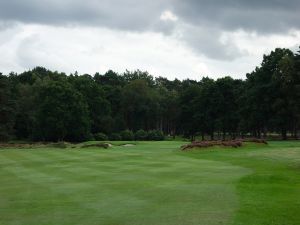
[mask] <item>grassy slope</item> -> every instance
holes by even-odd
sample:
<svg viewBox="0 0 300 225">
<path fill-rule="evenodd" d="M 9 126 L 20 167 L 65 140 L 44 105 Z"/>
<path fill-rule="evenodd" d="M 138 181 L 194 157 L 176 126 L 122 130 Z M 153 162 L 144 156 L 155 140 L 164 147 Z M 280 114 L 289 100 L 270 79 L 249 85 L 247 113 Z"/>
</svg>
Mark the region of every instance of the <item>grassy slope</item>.
<svg viewBox="0 0 300 225">
<path fill-rule="evenodd" d="M 288 142 L 272 142 L 269 147 L 254 147 L 250 145 L 245 148 L 236 150 L 208 150 L 182 153 L 177 150 L 182 143 L 178 142 L 157 142 L 153 143 L 141 142 L 136 146 L 128 147 L 119 146 L 109 150 L 89 149 L 68 149 L 0 150 L 0 225 L 18 224 L 43 225 L 49 224 L 61 225 L 91 224 L 112 225 L 194 225 L 232 224 L 255 225 L 289 225 L 300 224 L 300 143 Z"/>
<path fill-rule="evenodd" d="M 237 185 L 237 193 L 239 197 L 239 209 L 232 224 L 239 225 L 295 225 L 300 224 L 300 142 L 272 142 L 267 146 L 258 147 L 254 145 L 249 145 L 241 150 L 235 151 L 213 151 L 215 152 L 205 151 L 200 153 L 192 152 L 187 155 L 194 158 L 211 159 L 229 163 L 251 169 L 252 173 L 240 179 Z"/>
</svg>

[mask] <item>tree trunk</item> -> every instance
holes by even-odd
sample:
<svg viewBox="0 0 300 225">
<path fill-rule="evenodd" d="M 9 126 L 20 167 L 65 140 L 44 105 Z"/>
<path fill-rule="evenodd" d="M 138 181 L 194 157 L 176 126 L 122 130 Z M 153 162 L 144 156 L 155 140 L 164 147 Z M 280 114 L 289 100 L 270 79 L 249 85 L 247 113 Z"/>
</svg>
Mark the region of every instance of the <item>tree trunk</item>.
<svg viewBox="0 0 300 225">
<path fill-rule="evenodd" d="M 193 135 L 191 135 L 191 142 L 195 141 L 195 136 Z"/>
<path fill-rule="evenodd" d="M 244 132 L 240 132 L 242 133 L 240 134 L 242 139 L 244 139 Z"/>
<path fill-rule="evenodd" d="M 263 133 L 263 138 L 266 139 L 267 137 L 267 129 L 264 128 Z"/>
<path fill-rule="evenodd" d="M 296 141 L 298 138 L 297 131 L 297 127 L 295 125 L 293 132 L 293 137 Z"/>
<path fill-rule="evenodd" d="M 223 135 L 222 140 L 225 140 L 226 138 L 226 133 L 227 132 L 223 131 Z"/>
<path fill-rule="evenodd" d="M 261 130 L 258 130 L 258 137 L 260 140 L 261 136 Z"/>
<path fill-rule="evenodd" d="M 287 132 L 285 128 L 283 128 L 281 132 L 282 140 L 287 140 Z"/>
</svg>

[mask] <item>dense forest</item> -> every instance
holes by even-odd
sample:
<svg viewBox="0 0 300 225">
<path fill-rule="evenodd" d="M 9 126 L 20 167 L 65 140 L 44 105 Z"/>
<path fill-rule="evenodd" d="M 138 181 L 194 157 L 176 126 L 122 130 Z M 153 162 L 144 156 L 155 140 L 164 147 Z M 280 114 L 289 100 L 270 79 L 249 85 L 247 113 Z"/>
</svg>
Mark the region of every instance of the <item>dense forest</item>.
<svg viewBox="0 0 300 225">
<path fill-rule="evenodd" d="M 162 77 L 155 78 L 146 72 L 138 71 L 131 72 L 127 71 L 123 74 L 119 74 L 113 71 L 109 71 L 104 74 L 97 73 L 93 76 L 87 74 L 79 75 L 78 73 L 67 75 L 65 73 L 55 72 L 39 67 L 19 74 L 13 73 L 6 75 L 0 74 L 0 141 L 6 141 L 12 139 L 38 141 L 68 141 L 77 142 L 87 140 L 117 140 L 121 139 L 126 140 L 159 140 L 166 136 L 183 135 L 192 139 L 196 136 L 214 139 L 234 138 L 246 136 L 265 137 L 269 134 L 280 134 L 283 139 L 296 138 L 299 130 L 300 114 L 300 51 L 295 54 L 288 49 L 282 49 L 278 48 L 263 57 L 262 63 L 252 72 L 247 75 L 245 80 L 235 80 L 228 76 L 215 80 L 205 77 L 199 81 L 189 79 L 181 81 L 176 79 L 172 81 Z"/>
</svg>

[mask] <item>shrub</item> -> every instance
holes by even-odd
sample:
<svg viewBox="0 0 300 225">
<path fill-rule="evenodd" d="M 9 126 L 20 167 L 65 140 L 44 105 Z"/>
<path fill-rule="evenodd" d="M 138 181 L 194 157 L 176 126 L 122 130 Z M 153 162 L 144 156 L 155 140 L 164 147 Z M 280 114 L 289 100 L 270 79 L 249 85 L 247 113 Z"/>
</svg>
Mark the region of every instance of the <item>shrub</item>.
<svg viewBox="0 0 300 225">
<path fill-rule="evenodd" d="M 120 134 L 116 133 L 112 133 L 109 138 L 109 140 L 114 141 L 120 141 L 122 139 Z"/>
<path fill-rule="evenodd" d="M 123 141 L 132 141 L 134 139 L 134 135 L 132 131 L 128 130 L 125 130 L 121 132 L 121 137 Z"/>
<path fill-rule="evenodd" d="M 159 141 L 164 140 L 164 136 L 162 132 L 158 130 L 151 130 L 153 131 L 149 131 L 148 134 L 148 140 L 150 140 Z"/>
<path fill-rule="evenodd" d="M 206 148 L 215 146 L 219 146 L 230 147 L 237 148 L 242 146 L 242 142 L 237 140 L 232 140 L 230 141 L 196 141 L 192 143 L 187 145 L 184 145 L 180 148 L 183 150 L 189 150 L 195 148 Z"/>
<path fill-rule="evenodd" d="M 142 140 L 140 141 L 144 140 L 147 140 L 148 136 L 148 133 L 145 131 L 141 129 L 142 130 L 138 130 L 135 134 L 135 139 L 138 140 Z"/>
<path fill-rule="evenodd" d="M 93 134 L 90 133 L 86 135 L 86 137 L 81 141 L 85 140 L 86 141 L 95 141 L 95 138 Z"/>
<path fill-rule="evenodd" d="M 96 141 L 107 141 L 108 140 L 108 136 L 106 134 L 102 133 L 97 133 L 93 135 L 95 136 L 94 137 Z"/>
</svg>

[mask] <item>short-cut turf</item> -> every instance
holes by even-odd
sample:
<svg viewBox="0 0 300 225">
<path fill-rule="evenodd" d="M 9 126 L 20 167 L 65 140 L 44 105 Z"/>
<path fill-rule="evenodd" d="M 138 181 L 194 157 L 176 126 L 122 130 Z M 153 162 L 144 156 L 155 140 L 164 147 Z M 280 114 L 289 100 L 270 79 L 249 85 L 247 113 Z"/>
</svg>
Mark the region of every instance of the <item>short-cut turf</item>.
<svg viewBox="0 0 300 225">
<path fill-rule="evenodd" d="M 240 149 L 220 148 L 187 152 L 180 152 L 179 147 L 184 143 L 168 141 L 164 142 L 140 142 L 133 146 L 126 147 L 118 146 L 108 149 L 98 149 L 94 148 L 82 149 L 0 149 L 0 225 L 7 225 L 114 225 L 211 225 L 215 224 L 258 225 L 295 225 L 300 224 L 300 142 L 272 142 L 268 146 L 251 144 Z"/>
</svg>

